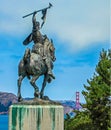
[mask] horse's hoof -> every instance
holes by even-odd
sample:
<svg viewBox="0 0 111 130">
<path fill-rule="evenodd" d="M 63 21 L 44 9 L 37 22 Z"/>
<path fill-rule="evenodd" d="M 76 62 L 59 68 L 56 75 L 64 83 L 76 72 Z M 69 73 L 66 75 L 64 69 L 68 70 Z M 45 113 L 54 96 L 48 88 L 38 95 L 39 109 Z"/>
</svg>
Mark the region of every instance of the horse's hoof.
<svg viewBox="0 0 111 130">
<path fill-rule="evenodd" d="M 43 96 L 42 100 L 43 99 L 46 100 L 50 100 L 48 96 Z"/>
<path fill-rule="evenodd" d="M 40 99 L 44 99 L 44 96 L 40 96 Z"/>
<path fill-rule="evenodd" d="M 18 102 L 22 102 L 23 100 L 23 98 L 21 96 L 19 99 L 18 97 Z"/>
<path fill-rule="evenodd" d="M 43 99 L 44 98 L 43 93 L 40 92 L 40 99 Z"/>
<path fill-rule="evenodd" d="M 48 79 L 48 83 L 51 83 L 52 79 L 50 76 Z"/>
<path fill-rule="evenodd" d="M 38 98 L 39 96 L 39 92 L 35 92 L 34 95 L 35 98 Z"/>
</svg>

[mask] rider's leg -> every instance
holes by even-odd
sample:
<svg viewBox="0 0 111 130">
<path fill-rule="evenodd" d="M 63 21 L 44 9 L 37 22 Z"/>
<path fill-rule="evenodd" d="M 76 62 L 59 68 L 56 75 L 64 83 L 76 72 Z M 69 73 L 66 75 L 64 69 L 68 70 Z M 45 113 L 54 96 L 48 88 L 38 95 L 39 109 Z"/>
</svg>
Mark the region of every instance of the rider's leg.
<svg viewBox="0 0 111 130">
<path fill-rule="evenodd" d="M 46 65 L 48 69 L 48 75 L 52 77 L 54 80 L 55 78 L 55 77 L 52 72 L 51 63 L 51 62 L 49 58 L 46 58 L 45 61 Z"/>
</svg>

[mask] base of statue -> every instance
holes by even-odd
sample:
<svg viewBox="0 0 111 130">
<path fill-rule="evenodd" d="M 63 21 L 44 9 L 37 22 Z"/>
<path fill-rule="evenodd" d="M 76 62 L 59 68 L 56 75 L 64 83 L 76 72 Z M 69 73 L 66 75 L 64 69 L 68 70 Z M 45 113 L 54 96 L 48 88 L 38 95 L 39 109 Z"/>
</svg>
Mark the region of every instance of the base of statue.
<svg viewBox="0 0 111 130">
<path fill-rule="evenodd" d="M 45 105 L 38 105 L 24 104 L 26 105 L 20 104 L 14 104 L 13 106 L 12 104 L 9 110 L 9 130 L 63 130 L 64 128 L 64 114 L 63 106 L 59 105 L 51 105 L 53 104 Z"/>
</svg>

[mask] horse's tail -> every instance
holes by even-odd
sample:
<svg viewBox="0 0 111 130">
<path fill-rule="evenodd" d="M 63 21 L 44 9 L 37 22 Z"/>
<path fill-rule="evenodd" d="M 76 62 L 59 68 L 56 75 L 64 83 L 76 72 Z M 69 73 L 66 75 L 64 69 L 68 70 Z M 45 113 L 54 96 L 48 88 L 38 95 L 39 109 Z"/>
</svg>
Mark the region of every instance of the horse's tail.
<svg viewBox="0 0 111 130">
<path fill-rule="evenodd" d="M 23 58 L 24 64 L 25 65 L 30 62 L 30 59 L 31 53 L 29 48 L 28 47 L 25 51 Z M 30 77 L 27 73 L 26 71 L 27 78 L 30 79 Z"/>
<path fill-rule="evenodd" d="M 28 76 L 27 77 L 30 81 L 30 75 L 28 75 L 26 69 L 25 68 L 25 64 L 23 59 L 22 59 L 19 64 L 18 67 L 18 76 L 22 76 L 20 75 L 24 76 Z"/>
<path fill-rule="evenodd" d="M 28 47 L 25 51 L 23 58 L 24 64 L 28 63 L 30 58 L 31 53 L 29 48 Z"/>
</svg>

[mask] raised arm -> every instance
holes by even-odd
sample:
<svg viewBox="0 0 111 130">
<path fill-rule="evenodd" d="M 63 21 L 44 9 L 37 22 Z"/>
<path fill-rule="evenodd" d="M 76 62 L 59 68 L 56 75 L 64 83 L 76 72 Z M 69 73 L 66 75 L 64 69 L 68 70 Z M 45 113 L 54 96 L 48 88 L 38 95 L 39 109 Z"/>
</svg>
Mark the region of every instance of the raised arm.
<svg viewBox="0 0 111 130">
<path fill-rule="evenodd" d="M 33 26 L 33 28 L 36 24 L 36 12 L 37 14 L 36 10 L 33 14 L 32 20 Z"/>
</svg>

